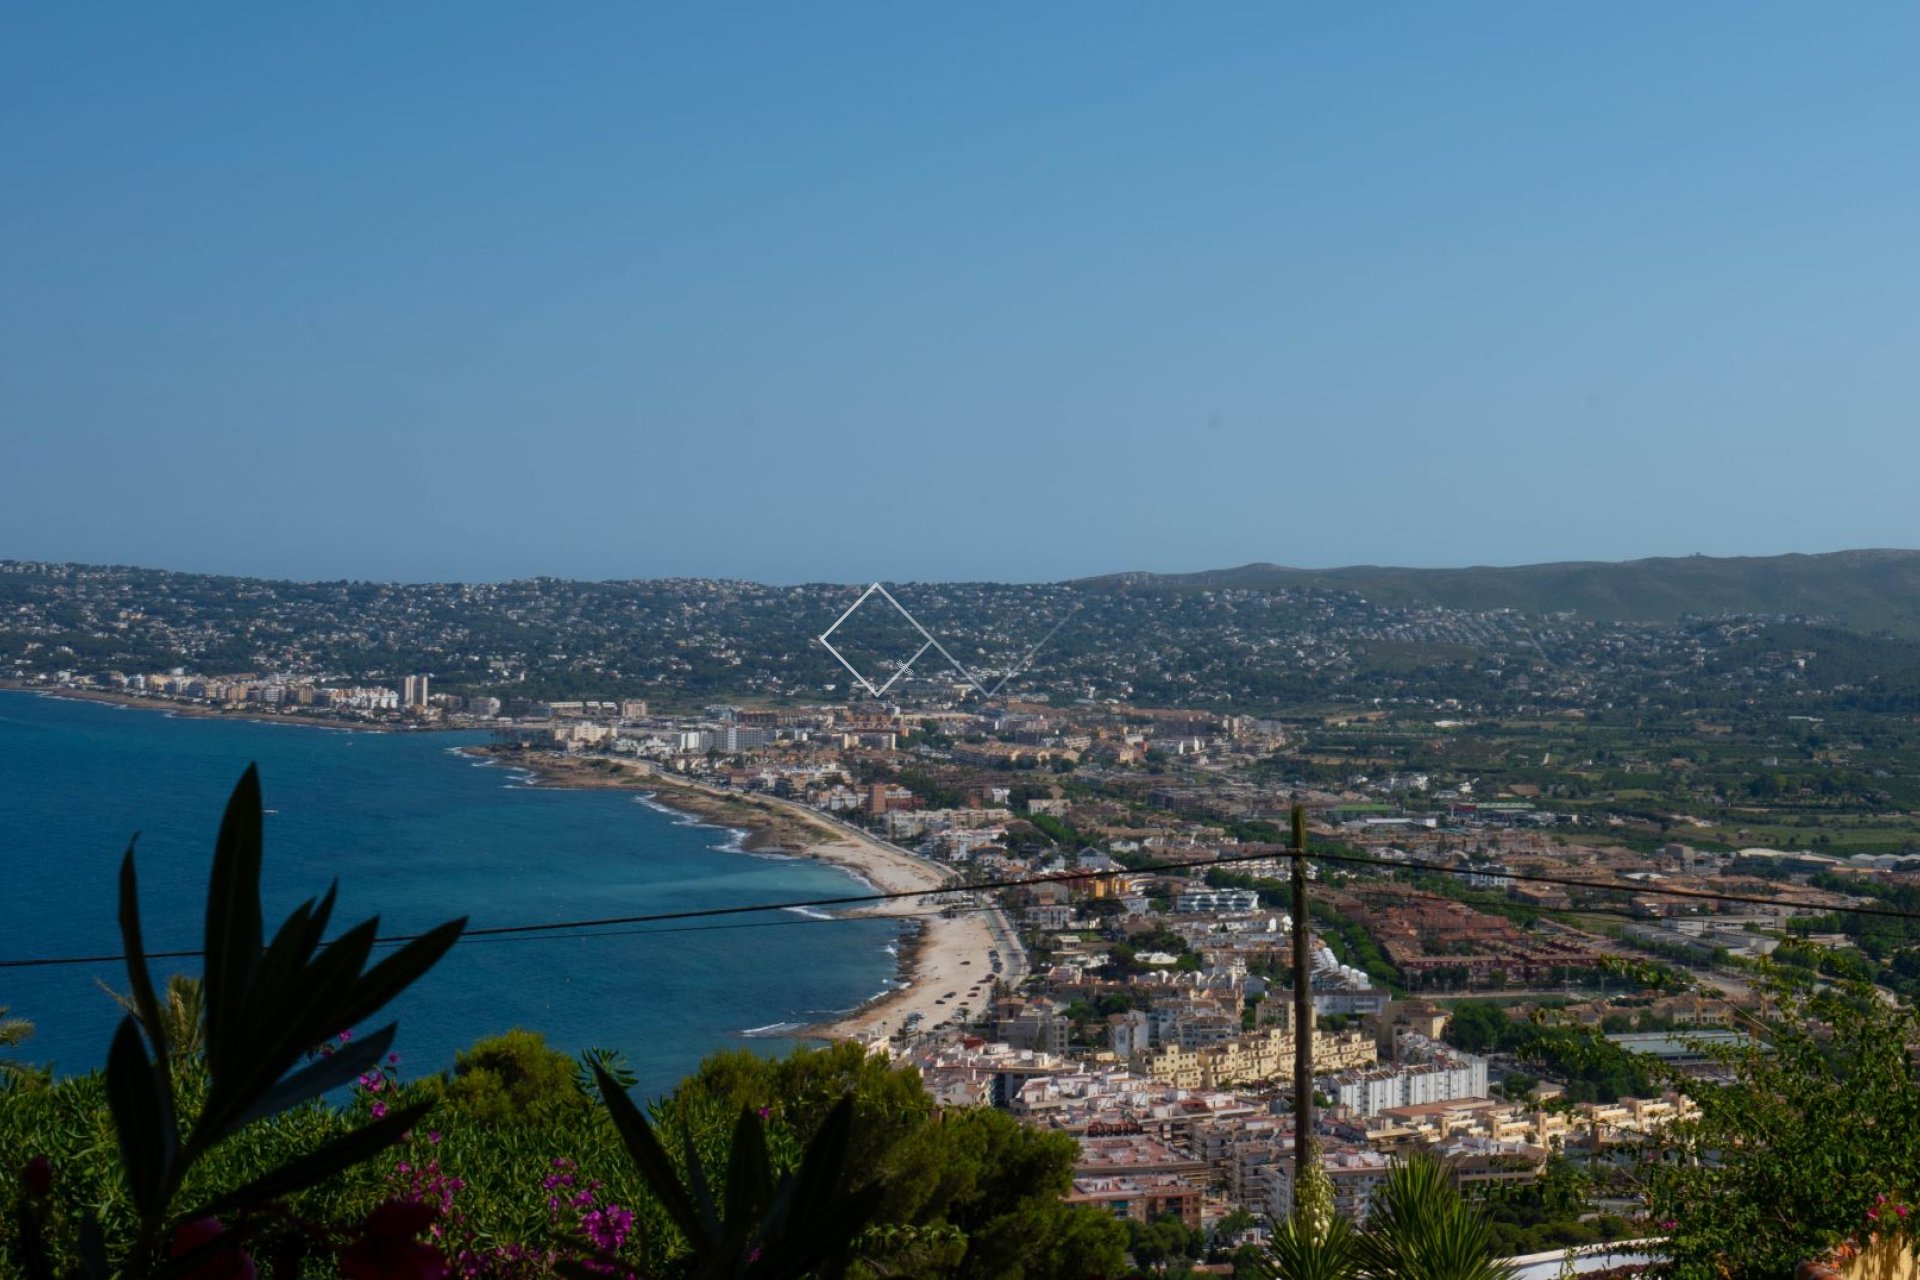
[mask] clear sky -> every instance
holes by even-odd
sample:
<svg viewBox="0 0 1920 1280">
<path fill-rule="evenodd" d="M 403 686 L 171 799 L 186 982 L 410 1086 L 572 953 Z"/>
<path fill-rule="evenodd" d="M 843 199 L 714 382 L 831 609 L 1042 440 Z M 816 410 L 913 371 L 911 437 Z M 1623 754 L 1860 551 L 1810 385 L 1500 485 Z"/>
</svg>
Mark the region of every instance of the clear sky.
<svg viewBox="0 0 1920 1280">
<path fill-rule="evenodd" d="M 0 555 L 318 578 L 742 576 L 764 580 L 1037 579 L 1250 562 L 1456 564 L 1920 545 L 1920 5 L 1752 3 L 430 5 L 0 4 Z"/>
</svg>

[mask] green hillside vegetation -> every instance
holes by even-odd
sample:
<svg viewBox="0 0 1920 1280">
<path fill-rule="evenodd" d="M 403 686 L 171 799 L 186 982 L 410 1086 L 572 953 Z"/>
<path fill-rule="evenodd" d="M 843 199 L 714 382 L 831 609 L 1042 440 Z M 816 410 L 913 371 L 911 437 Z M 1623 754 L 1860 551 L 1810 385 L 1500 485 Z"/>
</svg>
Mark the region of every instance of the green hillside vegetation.
<svg viewBox="0 0 1920 1280">
<path fill-rule="evenodd" d="M 1318 570 L 1259 563 L 1228 569 L 1169 575 L 1133 574 L 1091 579 L 1088 584 L 1132 589 L 1307 588 L 1353 591 L 1381 604 L 1424 604 L 1478 611 L 1506 609 L 1535 614 L 1570 613 L 1601 621 L 1671 622 L 1686 616 L 1727 614 L 1792 615 L 1830 619 L 1856 629 L 1920 635 L 1920 550 L 1852 550 L 1818 555 L 1653 558 L 1623 562 L 1568 562 L 1519 566 L 1434 569 L 1357 566 Z"/>
</svg>

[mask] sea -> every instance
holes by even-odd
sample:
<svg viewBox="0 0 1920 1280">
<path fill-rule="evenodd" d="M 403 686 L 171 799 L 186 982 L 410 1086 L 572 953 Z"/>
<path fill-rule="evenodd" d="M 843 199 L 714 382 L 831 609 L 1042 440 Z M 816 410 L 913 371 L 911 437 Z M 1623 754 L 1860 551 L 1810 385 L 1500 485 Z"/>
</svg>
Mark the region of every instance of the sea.
<svg viewBox="0 0 1920 1280">
<path fill-rule="evenodd" d="M 0 969 L 0 1005 L 35 1024 L 35 1036 L 9 1056 L 80 1073 L 100 1066 L 121 1011 L 104 988 L 127 990 L 115 915 L 119 859 L 134 836 L 148 951 L 197 949 L 215 834 L 227 796 L 249 762 L 259 765 L 266 810 L 263 891 L 268 935 L 292 907 L 339 882 L 335 931 L 376 914 L 383 933 L 413 933 L 459 915 L 479 927 L 631 916 L 862 893 L 862 881 L 818 861 L 743 851 L 742 833 L 695 823 L 634 792 L 541 788 L 523 771 L 461 753 L 487 735 L 456 732 L 377 733 L 204 717 L 0 690 L 0 961 L 114 955 L 112 962 Z M 788 1050 L 791 1031 L 856 1007 L 894 983 L 898 925 L 792 908 L 756 915 L 464 942 L 365 1029 L 396 1019 L 403 1075 L 442 1071 L 474 1039 L 521 1026 L 569 1054 L 594 1046 L 622 1052 L 648 1095 L 669 1089 L 715 1049 Z M 155 961 L 155 973 L 197 972 L 197 960 Z"/>
</svg>

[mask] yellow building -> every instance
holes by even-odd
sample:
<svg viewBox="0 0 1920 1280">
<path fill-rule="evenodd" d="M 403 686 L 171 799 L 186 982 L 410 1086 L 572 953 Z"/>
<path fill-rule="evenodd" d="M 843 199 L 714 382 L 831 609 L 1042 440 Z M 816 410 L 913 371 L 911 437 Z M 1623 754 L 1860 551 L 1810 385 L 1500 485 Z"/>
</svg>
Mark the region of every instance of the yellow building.
<svg viewBox="0 0 1920 1280">
<path fill-rule="evenodd" d="M 1290 1029 L 1270 1028 L 1187 1050 L 1176 1044 L 1166 1044 L 1147 1053 L 1139 1064 L 1149 1076 L 1184 1089 L 1212 1089 L 1290 1078 L 1296 1045 Z M 1378 1059 L 1373 1039 L 1357 1032 L 1314 1033 L 1313 1060 L 1315 1074 L 1373 1065 Z"/>
</svg>

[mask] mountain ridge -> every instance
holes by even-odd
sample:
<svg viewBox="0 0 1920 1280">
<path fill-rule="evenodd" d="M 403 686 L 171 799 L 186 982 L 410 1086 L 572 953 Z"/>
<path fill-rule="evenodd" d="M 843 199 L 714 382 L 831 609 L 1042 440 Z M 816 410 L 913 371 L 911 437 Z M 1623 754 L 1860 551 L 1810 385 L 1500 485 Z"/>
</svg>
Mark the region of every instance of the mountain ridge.
<svg viewBox="0 0 1920 1280">
<path fill-rule="evenodd" d="M 1920 549 L 1868 548 L 1833 552 L 1727 557 L 1649 557 L 1624 561 L 1563 561 L 1521 565 L 1428 569 L 1363 564 L 1313 570 L 1265 562 L 1177 574 L 1123 573 L 1076 579 L 1074 585 L 1091 589 L 1170 590 L 1314 588 L 1353 591 L 1379 603 L 1440 606 L 1481 611 L 1504 608 L 1532 614 L 1571 613 L 1596 620 L 1622 622 L 1671 622 L 1687 616 L 1732 614 L 1787 615 L 1825 618 L 1855 629 L 1920 634 Z"/>
</svg>

